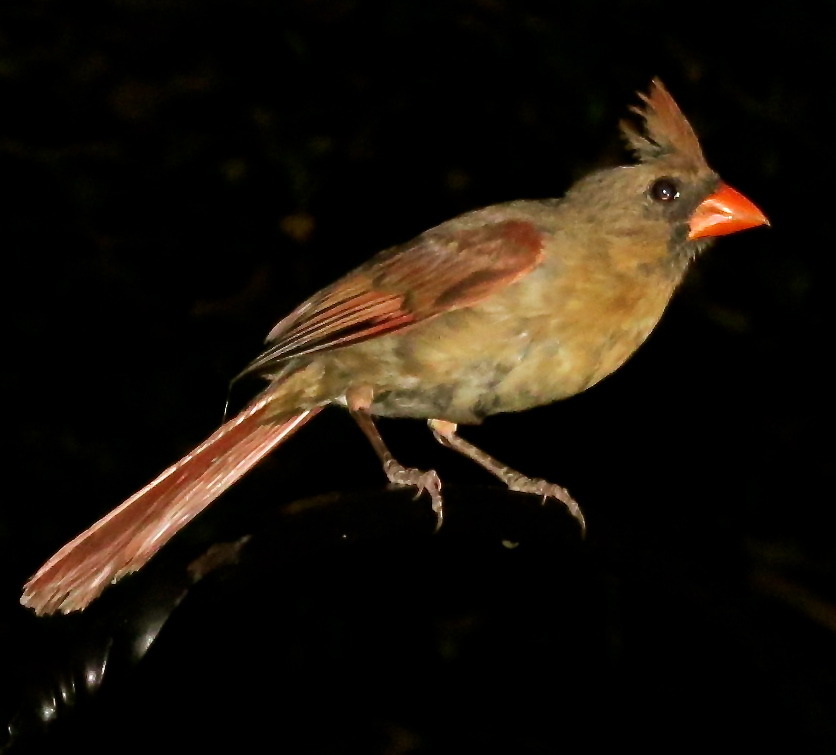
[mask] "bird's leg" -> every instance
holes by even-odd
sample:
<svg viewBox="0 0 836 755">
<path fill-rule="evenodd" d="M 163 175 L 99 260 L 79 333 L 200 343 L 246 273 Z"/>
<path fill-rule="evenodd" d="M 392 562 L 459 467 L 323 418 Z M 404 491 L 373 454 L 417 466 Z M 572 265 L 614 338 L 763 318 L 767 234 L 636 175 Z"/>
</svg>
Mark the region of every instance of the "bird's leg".
<svg viewBox="0 0 836 755">
<path fill-rule="evenodd" d="M 534 494 L 543 496 L 544 501 L 548 498 L 555 498 L 563 503 L 585 532 L 585 520 L 579 506 L 566 489 L 542 479 L 529 478 L 505 465 L 457 435 L 457 424 L 445 420 L 429 419 L 428 424 L 436 439 L 443 445 L 461 453 L 471 459 L 504 482 L 510 490 Z"/>
<path fill-rule="evenodd" d="M 443 520 L 443 503 L 441 493 L 441 481 L 435 471 L 404 467 L 392 455 L 378 431 L 368 410 L 373 400 L 372 388 L 363 387 L 349 389 L 346 394 L 347 405 L 352 416 L 368 439 L 383 465 L 384 472 L 391 484 L 417 487 L 416 497 L 425 491 L 430 495 L 432 502 L 432 509 L 437 515 L 436 531 L 440 528 Z"/>
</svg>

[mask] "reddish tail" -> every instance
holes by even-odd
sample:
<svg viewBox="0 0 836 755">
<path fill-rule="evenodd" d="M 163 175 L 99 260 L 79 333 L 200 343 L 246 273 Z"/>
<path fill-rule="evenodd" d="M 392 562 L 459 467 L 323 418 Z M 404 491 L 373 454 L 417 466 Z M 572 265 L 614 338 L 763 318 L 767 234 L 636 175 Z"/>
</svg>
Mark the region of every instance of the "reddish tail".
<svg viewBox="0 0 836 755">
<path fill-rule="evenodd" d="M 39 614 L 48 614 L 59 610 L 65 613 L 83 609 L 109 585 L 124 575 L 139 569 L 177 532 L 274 448 L 320 411 L 319 407 L 278 418 L 265 419 L 270 396 L 265 395 L 227 422 L 198 447 L 61 549 L 41 567 L 25 586 L 21 602 Z"/>
</svg>

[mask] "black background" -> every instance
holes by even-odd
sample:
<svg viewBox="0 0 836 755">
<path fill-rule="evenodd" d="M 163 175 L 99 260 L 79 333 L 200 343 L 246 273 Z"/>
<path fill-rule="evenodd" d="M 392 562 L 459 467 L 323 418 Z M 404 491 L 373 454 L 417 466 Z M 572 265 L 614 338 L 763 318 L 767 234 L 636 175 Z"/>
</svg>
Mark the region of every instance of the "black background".
<svg viewBox="0 0 836 755">
<path fill-rule="evenodd" d="M 381 680 L 379 642 L 363 664 L 344 630 L 339 663 L 351 657 L 351 681 L 389 685 L 363 708 L 386 735 L 337 743 L 295 735 L 276 723 L 271 748 L 292 752 L 478 752 L 498 742 L 506 752 L 557 752 L 608 742 L 673 753 L 727 736 L 741 745 L 785 745 L 797 752 L 836 752 L 836 606 L 829 369 L 833 238 L 835 5 L 765 2 L 755 9 L 667 3 L 295 0 L 65 3 L 45 0 L 0 6 L 0 256 L 3 270 L 5 483 L 0 510 L 0 652 L 8 672 L 0 703 L 14 711 L 33 668 L 74 620 L 37 620 L 17 605 L 21 583 L 55 549 L 201 440 L 219 423 L 229 379 L 259 351 L 263 337 L 297 302 L 374 253 L 468 209 L 513 198 L 558 196 L 585 170 L 624 159 L 616 124 L 654 75 L 662 78 L 700 135 L 710 164 L 765 211 L 773 226 L 722 239 L 693 269 L 659 327 L 627 366 L 581 396 L 527 413 L 495 417 L 463 434 L 516 468 L 566 484 L 585 509 L 590 531 L 582 547 L 558 537 L 508 572 L 504 557 L 472 545 L 462 527 L 435 538 L 427 511 L 419 544 L 368 545 L 345 570 L 360 569 L 348 593 L 317 583 L 326 627 L 403 617 L 399 628 L 453 612 L 490 629 L 475 635 L 449 626 L 392 640 L 401 672 Z M 222 623 L 208 620 L 161 640 L 106 703 L 94 700 L 81 732 L 103 731 L 116 708 L 122 733 L 178 721 L 203 746 L 248 747 L 242 731 L 274 724 L 272 703 L 286 693 L 268 631 L 250 633 L 253 606 L 280 617 L 283 604 L 263 597 L 254 604 L 230 598 Z M 182 534 L 195 547 L 253 530 L 264 512 L 298 498 L 341 490 L 348 495 L 382 489 L 380 466 L 349 418 L 330 409 Z M 483 474 L 434 445 L 420 422 L 380 423 L 401 461 L 436 467 L 445 480 L 465 486 L 491 484 Z M 310 703 L 334 711 L 355 687 L 346 685 Z M 495 584 L 520 604 L 497 624 Z M 304 585 L 315 569 L 273 574 L 275 583 Z M 312 641 L 305 658 L 324 667 L 327 642 Z M 218 682 L 214 706 L 194 691 L 209 684 L 198 668 Z M 196 626 L 209 634 L 207 657 L 197 651 Z M 202 660 L 173 667 L 186 646 Z M 237 406 L 256 388 L 247 384 L 232 395 Z M 431 660 L 422 665 L 408 650 L 418 644 Z M 489 678 L 503 703 L 486 704 Z"/>
</svg>

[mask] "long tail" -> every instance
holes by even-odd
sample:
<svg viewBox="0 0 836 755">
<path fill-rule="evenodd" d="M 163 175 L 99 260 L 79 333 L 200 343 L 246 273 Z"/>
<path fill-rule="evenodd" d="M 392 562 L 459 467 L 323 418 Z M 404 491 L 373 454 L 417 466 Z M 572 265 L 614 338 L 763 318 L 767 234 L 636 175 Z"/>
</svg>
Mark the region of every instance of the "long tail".
<svg viewBox="0 0 836 755">
<path fill-rule="evenodd" d="M 61 611 L 65 613 L 83 609 L 109 585 L 125 575 L 139 569 L 177 532 L 273 449 L 319 412 L 319 407 L 272 419 L 268 414 L 269 395 L 263 395 L 235 417 L 227 422 L 198 447 L 61 549 L 44 564 L 25 586 L 21 602 L 40 615 Z"/>
</svg>

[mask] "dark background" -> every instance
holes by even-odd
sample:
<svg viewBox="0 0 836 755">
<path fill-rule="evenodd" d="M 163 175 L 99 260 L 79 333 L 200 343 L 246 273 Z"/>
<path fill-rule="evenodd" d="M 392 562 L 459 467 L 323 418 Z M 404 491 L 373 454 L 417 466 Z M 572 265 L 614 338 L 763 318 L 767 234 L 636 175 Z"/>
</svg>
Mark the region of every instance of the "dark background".
<svg viewBox="0 0 836 755">
<path fill-rule="evenodd" d="M 468 209 L 513 198 L 558 196 L 585 170 L 624 159 L 616 124 L 653 76 L 661 76 L 700 135 L 710 164 L 765 211 L 773 226 L 722 239 L 693 269 L 658 329 L 627 366 L 582 396 L 523 414 L 497 417 L 462 433 L 516 468 L 566 484 L 583 506 L 590 530 L 583 546 L 566 537 L 573 523 L 509 571 L 495 551 L 478 549 L 456 525 L 433 540 L 429 514 L 407 549 L 375 538 L 350 569 L 330 552 L 323 560 L 358 577 L 345 591 L 322 588 L 321 625 L 337 627 L 346 698 L 394 661 L 386 693 L 363 709 L 379 726 L 376 739 L 313 744 L 273 721 L 282 665 L 259 647 L 280 644 L 253 616 L 253 604 L 230 598 L 220 624 L 208 620 L 162 639 L 104 703 L 91 695 L 80 732 L 103 731 L 116 708 L 122 732 L 151 731 L 190 700 L 184 730 L 207 748 L 217 735 L 235 751 L 237 733 L 275 723 L 271 748 L 293 752 L 477 752 L 498 741 L 505 752 L 584 751 L 584 742 L 631 743 L 652 751 L 678 752 L 717 740 L 815 753 L 836 752 L 836 583 L 829 390 L 833 239 L 835 4 L 764 2 L 755 9 L 663 3 L 372 0 L 129 1 L 74 4 L 44 0 L 0 5 L 0 251 L 3 269 L 5 478 L 0 515 L 0 654 L 7 670 L 0 705 L 18 713 L 36 665 L 59 668 L 66 626 L 82 638 L 85 626 L 74 619 L 36 620 L 17 604 L 21 584 L 55 549 L 200 441 L 219 423 L 229 379 L 259 351 L 264 334 L 301 299 L 374 253 Z M 182 534 L 193 548 L 253 530 L 262 513 L 304 496 L 382 490 L 380 466 L 349 418 L 333 409 L 321 416 Z M 382 430 L 403 462 L 435 466 L 449 484 L 490 485 L 484 474 L 434 446 L 421 422 L 382 422 Z M 393 623 L 392 657 L 369 641 L 363 663 L 346 625 Z M 320 637 L 301 655 L 320 669 L 334 647 Z M 294 568 L 272 578 L 284 586 L 311 577 L 303 552 Z M 279 623 L 283 604 L 262 597 L 255 605 Z M 243 384 L 232 396 L 238 406 L 257 386 Z M 187 646 L 201 662 L 173 664 Z M 213 706 L 197 693 L 214 679 Z M 499 610 L 505 597 L 519 605 L 510 617 Z M 461 622 L 431 623 L 452 611 Z M 70 704 L 58 718 L 82 715 Z M 426 663 L 409 654 L 418 643 Z"/>
</svg>

